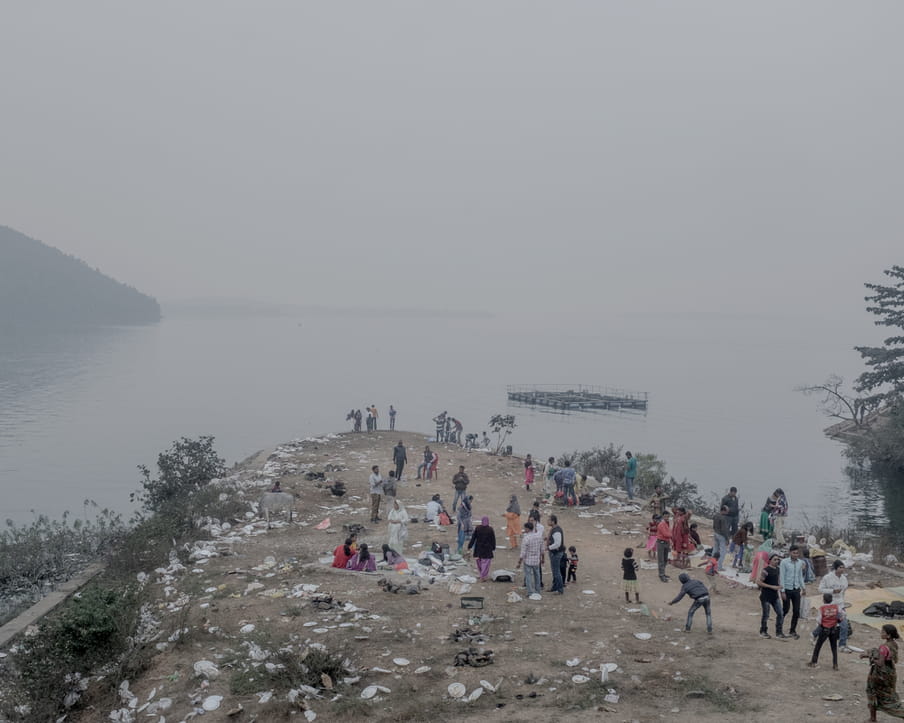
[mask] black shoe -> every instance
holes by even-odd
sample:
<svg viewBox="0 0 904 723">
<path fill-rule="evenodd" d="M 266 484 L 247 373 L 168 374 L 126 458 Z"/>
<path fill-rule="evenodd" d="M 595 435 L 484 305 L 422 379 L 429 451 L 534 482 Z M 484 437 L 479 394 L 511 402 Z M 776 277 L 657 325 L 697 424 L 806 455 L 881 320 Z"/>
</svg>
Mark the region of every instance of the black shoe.
<svg viewBox="0 0 904 723">
<path fill-rule="evenodd" d="M 759 634 L 761 638 L 768 639 L 772 638 L 771 637 L 766 631 L 761 631 Z"/>
<path fill-rule="evenodd" d="M 785 634 L 781 632 L 779 632 L 774 636 L 778 639 L 790 639 L 791 636 Z"/>
<path fill-rule="evenodd" d="M 795 640 L 797 640 L 801 637 L 795 632 L 791 632 L 789 636 Z"/>
<path fill-rule="evenodd" d="M 668 577 L 666 576 L 660 576 L 660 581 L 663 582 L 668 582 L 670 581 Z"/>
</svg>

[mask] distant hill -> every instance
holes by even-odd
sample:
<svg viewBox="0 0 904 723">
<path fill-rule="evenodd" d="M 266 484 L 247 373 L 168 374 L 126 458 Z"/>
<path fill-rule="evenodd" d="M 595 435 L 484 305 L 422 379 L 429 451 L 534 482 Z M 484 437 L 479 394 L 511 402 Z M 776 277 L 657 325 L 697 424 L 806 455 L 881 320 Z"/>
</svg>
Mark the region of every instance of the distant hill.
<svg viewBox="0 0 904 723">
<path fill-rule="evenodd" d="M 161 319 L 160 307 L 155 299 L 109 277 L 78 259 L 5 226 L 0 226 L 0 324 L 27 324 L 45 326 L 98 325 L 125 325 L 155 323 Z"/>
</svg>

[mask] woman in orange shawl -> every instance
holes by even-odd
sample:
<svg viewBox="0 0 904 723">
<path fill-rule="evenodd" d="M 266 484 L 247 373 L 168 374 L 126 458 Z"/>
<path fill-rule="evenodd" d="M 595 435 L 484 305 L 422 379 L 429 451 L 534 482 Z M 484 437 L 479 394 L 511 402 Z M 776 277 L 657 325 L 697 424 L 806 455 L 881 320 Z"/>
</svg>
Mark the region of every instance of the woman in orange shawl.
<svg viewBox="0 0 904 723">
<path fill-rule="evenodd" d="M 519 545 L 519 541 L 522 528 L 520 521 L 521 510 L 516 495 L 512 494 L 506 511 L 503 515 L 507 521 L 506 534 L 509 540 L 510 549 L 517 549 Z"/>
<path fill-rule="evenodd" d="M 689 567 L 688 552 L 697 549 L 690 535 L 689 523 L 690 515 L 684 507 L 677 507 L 673 509 L 674 518 L 672 528 L 672 544 L 675 556 L 673 564 L 679 568 L 685 568 Z"/>
</svg>

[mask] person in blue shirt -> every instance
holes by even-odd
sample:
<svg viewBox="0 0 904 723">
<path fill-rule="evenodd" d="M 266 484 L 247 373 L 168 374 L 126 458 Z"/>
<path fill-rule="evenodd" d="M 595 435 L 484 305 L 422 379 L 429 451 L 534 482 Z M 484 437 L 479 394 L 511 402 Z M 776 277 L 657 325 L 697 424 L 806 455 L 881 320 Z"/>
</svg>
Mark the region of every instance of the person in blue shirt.
<svg viewBox="0 0 904 723">
<path fill-rule="evenodd" d="M 637 463 L 631 452 L 626 451 L 627 465 L 625 475 L 625 485 L 629 501 L 634 499 L 634 486 L 637 470 Z"/>
<path fill-rule="evenodd" d="M 789 549 L 789 557 L 782 560 L 779 567 L 779 574 L 781 590 L 781 598 L 783 602 L 783 615 L 787 618 L 788 611 L 793 608 L 789 632 L 790 636 L 795 639 L 800 638 L 796 630 L 801 608 L 801 599 L 804 587 L 804 572 L 805 564 L 800 555 L 800 548 L 796 545 L 792 545 Z"/>
</svg>

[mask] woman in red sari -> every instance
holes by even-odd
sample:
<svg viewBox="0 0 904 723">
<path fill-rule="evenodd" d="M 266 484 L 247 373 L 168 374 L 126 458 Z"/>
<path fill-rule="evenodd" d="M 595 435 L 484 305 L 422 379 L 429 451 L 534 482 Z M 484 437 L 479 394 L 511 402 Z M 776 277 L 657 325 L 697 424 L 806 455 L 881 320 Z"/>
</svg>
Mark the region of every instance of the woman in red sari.
<svg viewBox="0 0 904 723">
<path fill-rule="evenodd" d="M 674 519 L 672 529 L 672 543 L 675 557 L 673 564 L 679 568 L 687 568 L 689 565 L 688 553 L 696 547 L 690 535 L 689 521 L 690 515 L 684 507 L 673 508 Z"/>
</svg>

